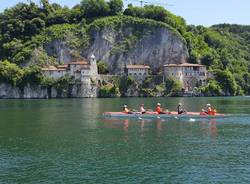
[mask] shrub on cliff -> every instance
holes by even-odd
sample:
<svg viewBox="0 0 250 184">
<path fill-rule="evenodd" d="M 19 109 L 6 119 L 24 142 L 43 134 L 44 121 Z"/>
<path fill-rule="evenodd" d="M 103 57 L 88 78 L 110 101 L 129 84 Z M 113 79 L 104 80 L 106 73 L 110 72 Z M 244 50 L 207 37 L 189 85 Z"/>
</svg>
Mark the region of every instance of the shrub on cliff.
<svg viewBox="0 0 250 184">
<path fill-rule="evenodd" d="M 201 88 L 201 92 L 206 95 L 213 96 L 218 96 L 223 94 L 223 92 L 218 82 L 214 80 L 210 80 L 208 84 L 204 87 Z"/>
<path fill-rule="evenodd" d="M 109 72 L 107 63 L 106 63 L 102 61 L 99 61 L 97 62 L 98 74 L 108 74 Z"/>
<path fill-rule="evenodd" d="M 152 97 L 156 96 L 156 94 L 154 90 L 155 89 L 147 88 L 141 88 L 139 94 L 141 95 L 139 96 L 148 97 Z"/>
<path fill-rule="evenodd" d="M 134 86 L 134 88 L 137 84 L 135 78 L 131 76 L 122 76 L 119 80 L 119 90 L 122 96 L 125 96 L 126 93 L 128 88 L 131 86 Z"/>
<path fill-rule="evenodd" d="M 182 91 L 182 86 L 180 82 L 175 79 L 170 77 L 171 78 L 168 78 L 165 82 L 166 94 L 169 95 L 170 95 L 170 96 Z"/>
<path fill-rule="evenodd" d="M 9 61 L 6 60 L 2 62 L 0 60 L 0 82 L 3 83 L 7 83 L 12 85 L 15 86 L 21 83 L 22 82 L 23 74 L 24 76 L 24 71 L 15 64 L 9 62 Z"/>
<path fill-rule="evenodd" d="M 67 97 L 71 95 L 67 94 L 70 92 L 69 88 L 71 88 L 69 87 L 75 83 L 75 80 L 73 79 L 74 78 L 68 75 L 65 75 L 65 76 L 58 78 L 60 79 L 54 80 L 54 82 L 52 86 L 55 87 L 56 91 L 57 89 L 58 96 L 67 96 Z"/>
<path fill-rule="evenodd" d="M 31 66 L 23 69 L 24 73 L 23 77 L 22 78 L 22 86 L 26 85 L 28 83 L 32 85 L 40 85 L 44 77 L 42 73 L 41 68 L 37 66 Z"/>
<path fill-rule="evenodd" d="M 112 97 L 116 97 L 120 96 L 119 88 L 117 86 L 110 83 L 109 83 L 105 85 L 100 88 L 99 93 L 99 97 L 103 97 L 105 98 Z"/>
<path fill-rule="evenodd" d="M 219 83 L 223 91 L 226 95 L 236 95 L 237 91 L 237 85 L 235 79 L 232 74 L 229 70 L 223 70 L 225 71 L 219 70 L 217 70 L 215 76 L 216 74 L 216 79 Z"/>
</svg>

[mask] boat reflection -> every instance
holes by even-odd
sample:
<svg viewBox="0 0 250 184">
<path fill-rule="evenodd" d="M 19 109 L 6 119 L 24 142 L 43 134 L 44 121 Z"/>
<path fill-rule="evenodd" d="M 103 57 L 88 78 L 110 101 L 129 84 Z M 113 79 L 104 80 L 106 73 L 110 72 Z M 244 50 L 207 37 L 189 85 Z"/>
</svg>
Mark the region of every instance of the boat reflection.
<svg viewBox="0 0 250 184">
<path fill-rule="evenodd" d="M 212 138 L 216 138 L 217 136 L 217 131 L 218 133 L 217 126 L 217 121 L 216 123 L 215 119 L 211 119 L 209 123 L 210 130 L 209 128 L 210 132 L 209 130 L 210 134 L 210 135 Z"/>
<path fill-rule="evenodd" d="M 218 133 L 216 119 L 213 119 L 201 121 L 194 120 L 196 121 L 189 121 L 177 120 L 169 121 L 161 119 L 154 120 L 148 119 L 140 119 L 136 120 L 132 119 L 116 119 L 112 118 L 108 119 L 106 118 L 102 120 L 102 126 L 99 126 L 99 128 L 104 128 L 121 129 L 125 132 L 128 132 L 131 127 L 135 128 L 139 128 L 140 132 L 142 133 L 151 129 L 151 131 L 153 126 L 158 135 L 161 135 L 164 130 L 165 133 L 163 134 L 165 134 L 170 131 L 173 131 L 180 134 L 186 131 L 190 131 L 188 127 L 193 126 L 195 124 L 199 126 L 202 133 L 209 135 L 213 138 L 216 138 Z"/>
<path fill-rule="evenodd" d="M 213 138 L 216 138 L 218 133 L 217 126 L 217 124 L 216 119 L 211 119 L 208 121 L 202 121 L 201 124 L 201 130 L 203 130 L 203 132 L 209 135 Z"/>
</svg>

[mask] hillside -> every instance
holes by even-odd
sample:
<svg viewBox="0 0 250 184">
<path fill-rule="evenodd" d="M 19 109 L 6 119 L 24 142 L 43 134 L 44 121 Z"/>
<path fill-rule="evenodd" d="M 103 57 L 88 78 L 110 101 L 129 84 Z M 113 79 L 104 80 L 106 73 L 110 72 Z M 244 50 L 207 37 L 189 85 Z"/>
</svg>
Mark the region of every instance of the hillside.
<svg viewBox="0 0 250 184">
<path fill-rule="evenodd" d="M 205 64 L 215 75 L 215 79 L 210 81 L 208 85 L 199 90 L 207 94 L 226 95 L 250 94 L 250 76 L 249 71 L 250 51 L 250 33 L 249 26 L 233 25 L 224 24 L 212 26 L 208 28 L 201 26 L 186 25 L 185 20 L 158 6 L 154 6 L 134 7 L 130 5 L 123 11 L 123 4 L 121 0 L 111 0 L 108 2 L 101 0 L 89 1 L 91 0 L 84 0 L 71 9 L 54 3 L 50 5 L 47 0 L 41 0 L 41 7 L 32 2 L 29 4 L 20 3 L 0 14 L 0 60 L 2 61 L 0 67 L 0 81 L 14 85 L 23 85 L 26 83 L 42 84 L 45 80 L 41 74 L 40 67 L 45 65 L 65 63 L 95 54 L 97 59 L 107 64 L 111 73 L 120 73 L 125 63 L 142 64 L 150 64 L 154 73 L 159 72 L 159 68 L 164 64 L 169 63 L 189 62 Z"/>
</svg>

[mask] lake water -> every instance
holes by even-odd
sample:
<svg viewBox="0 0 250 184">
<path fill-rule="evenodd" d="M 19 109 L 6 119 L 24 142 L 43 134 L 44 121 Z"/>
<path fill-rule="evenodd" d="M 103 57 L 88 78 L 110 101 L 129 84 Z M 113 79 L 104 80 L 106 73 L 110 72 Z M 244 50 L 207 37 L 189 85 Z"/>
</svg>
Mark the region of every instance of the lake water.
<svg viewBox="0 0 250 184">
<path fill-rule="evenodd" d="M 155 103 L 159 102 L 170 110 L 175 110 L 178 103 L 182 102 L 189 111 L 198 111 L 207 103 L 213 104 L 219 112 L 234 114 L 250 114 L 250 97 L 228 97 L 226 98 L 128 98 L 106 99 L 72 99 L 40 100 L 0 100 L 0 183 L 191 183 L 250 183 L 250 116 L 238 117 L 233 116 L 225 119 L 203 120 L 188 119 L 184 120 L 138 120 L 116 119 L 105 119 L 100 115 L 105 111 L 119 111 L 124 102 L 133 108 L 143 102 L 147 108 L 154 108 Z"/>
</svg>

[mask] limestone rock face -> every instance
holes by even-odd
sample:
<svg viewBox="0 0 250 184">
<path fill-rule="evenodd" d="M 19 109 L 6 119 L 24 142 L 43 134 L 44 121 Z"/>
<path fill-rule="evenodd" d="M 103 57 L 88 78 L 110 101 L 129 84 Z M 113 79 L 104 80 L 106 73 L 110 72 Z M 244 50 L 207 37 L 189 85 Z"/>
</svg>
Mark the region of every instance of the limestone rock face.
<svg viewBox="0 0 250 184">
<path fill-rule="evenodd" d="M 73 56 L 74 52 L 74 50 L 70 48 L 69 47 L 66 43 L 65 41 L 61 40 L 55 40 L 48 44 L 46 44 L 45 49 L 48 55 L 56 57 L 59 62 L 60 60 L 60 63 L 68 63 L 75 59 Z"/>
<path fill-rule="evenodd" d="M 186 62 L 188 56 L 188 52 L 184 38 L 173 28 L 163 23 L 150 20 L 137 19 L 121 16 L 123 17 L 114 17 L 106 19 L 98 19 L 88 26 L 85 31 L 81 36 L 77 36 L 77 33 L 66 36 L 62 39 L 53 40 L 45 45 L 44 48 L 48 56 L 52 56 L 62 63 L 67 63 L 80 57 L 90 58 L 93 53 L 98 61 L 103 61 L 107 63 L 111 74 L 119 74 L 124 72 L 124 66 L 127 64 L 148 64 L 154 72 L 159 70 L 164 64 L 175 63 L 182 63 Z M 78 40 L 80 44 L 77 46 L 69 46 L 72 39 Z M 78 29 L 84 29 L 83 27 Z"/>
<path fill-rule="evenodd" d="M 93 40 L 90 47 L 83 51 L 84 55 L 86 55 L 94 53 L 97 60 L 101 60 L 106 62 L 109 66 L 110 71 L 114 74 L 123 73 L 124 68 L 125 64 L 146 64 L 150 65 L 151 69 L 154 71 L 158 69 L 165 64 L 174 63 L 185 63 L 188 56 L 187 48 L 183 41 L 178 37 L 171 31 L 165 28 L 156 28 L 151 31 L 147 34 L 143 35 L 138 39 L 131 42 L 130 48 L 122 48 L 126 47 L 126 43 L 123 43 L 126 38 L 128 39 L 132 37 L 134 31 L 133 27 L 119 30 L 115 30 L 111 29 L 108 26 L 103 29 L 99 31 L 94 32 L 92 36 Z M 147 29 L 146 27 L 143 29 Z"/>
<path fill-rule="evenodd" d="M 48 98 L 48 93 L 47 88 L 43 88 L 40 86 L 36 86 L 34 87 L 29 84 L 26 87 L 25 85 L 23 92 L 21 94 L 22 98 L 30 99 L 31 98 Z"/>
<path fill-rule="evenodd" d="M 28 83 L 23 89 L 17 88 L 19 87 L 14 87 L 8 84 L 0 84 L 0 99 L 17 99 L 21 98 L 28 99 L 38 98 L 36 99 L 53 98 L 70 98 L 68 97 L 75 98 L 84 98 L 97 97 L 97 92 L 98 90 L 96 85 L 82 84 L 76 84 L 74 85 L 69 89 L 64 90 L 63 92 L 56 89 L 54 87 L 50 88 L 39 86 L 40 85 L 32 86 Z"/>
<path fill-rule="evenodd" d="M 10 86 L 12 85 L 6 84 L 0 84 L 0 98 L 4 98 L 2 99 L 9 98 L 21 98 L 21 94 L 20 96 L 21 92 L 20 89 Z"/>
</svg>

